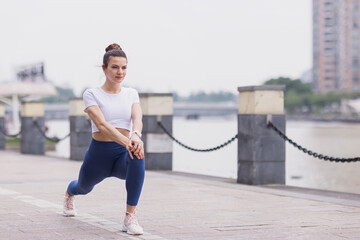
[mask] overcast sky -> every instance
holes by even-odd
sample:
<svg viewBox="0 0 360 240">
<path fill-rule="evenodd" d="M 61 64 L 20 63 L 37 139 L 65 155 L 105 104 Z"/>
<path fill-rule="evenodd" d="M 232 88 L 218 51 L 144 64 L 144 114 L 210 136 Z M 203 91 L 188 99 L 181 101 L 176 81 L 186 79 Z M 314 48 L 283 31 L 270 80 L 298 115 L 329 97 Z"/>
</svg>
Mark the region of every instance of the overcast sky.
<svg viewBox="0 0 360 240">
<path fill-rule="evenodd" d="M 15 79 L 17 68 L 23 65 L 41 62 L 45 62 L 45 70 L 48 79 L 57 85 L 74 88 L 78 95 L 85 87 L 93 87 L 101 85 L 104 79 L 101 67 L 105 47 L 112 42 L 119 43 L 128 56 L 128 72 L 124 84 L 136 88 L 142 92 L 163 92 L 176 91 L 183 95 L 200 90 L 211 91 L 225 90 L 236 93 L 239 86 L 257 85 L 272 77 L 287 76 L 295 78 L 300 77 L 303 72 L 311 68 L 311 0 L 132 0 L 0 0 L 0 81 L 9 81 Z"/>
</svg>

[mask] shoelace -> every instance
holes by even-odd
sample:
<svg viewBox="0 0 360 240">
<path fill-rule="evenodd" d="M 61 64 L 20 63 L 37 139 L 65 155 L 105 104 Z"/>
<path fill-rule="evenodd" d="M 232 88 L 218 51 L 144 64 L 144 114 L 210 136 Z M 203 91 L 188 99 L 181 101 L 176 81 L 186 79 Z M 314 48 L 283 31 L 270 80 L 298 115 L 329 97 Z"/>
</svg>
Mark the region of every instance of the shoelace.
<svg viewBox="0 0 360 240">
<path fill-rule="evenodd" d="M 66 201 L 65 199 L 66 203 L 66 208 L 70 210 L 74 209 L 73 208 L 73 199 L 70 197 L 66 197 Z"/>
<path fill-rule="evenodd" d="M 136 217 L 134 213 L 129 213 L 127 212 L 128 215 L 127 216 L 128 218 L 127 219 L 128 225 L 132 224 L 139 225 Z"/>
</svg>

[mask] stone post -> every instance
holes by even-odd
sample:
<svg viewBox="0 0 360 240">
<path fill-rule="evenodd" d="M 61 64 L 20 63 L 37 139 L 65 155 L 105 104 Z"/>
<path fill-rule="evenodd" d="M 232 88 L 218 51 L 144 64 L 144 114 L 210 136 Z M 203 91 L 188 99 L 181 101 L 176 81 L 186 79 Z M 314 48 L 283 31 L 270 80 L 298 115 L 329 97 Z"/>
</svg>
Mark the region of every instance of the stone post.
<svg viewBox="0 0 360 240">
<path fill-rule="evenodd" d="M 70 100 L 70 109 L 69 113 L 70 129 L 70 160 L 83 160 L 86 152 L 90 144 L 92 137 L 91 125 L 90 120 L 87 115 L 83 110 L 84 108 L 84 104 L 82 98 L 74 98 Z"/>
<path fill-rule="evenodd" d="M 35 120 L 39 126 L 43 131 L 44 127 L 44 102 L 33 102 L 22 102 L 21 107 L 21 145 L 20 150 L 21 148 L 21 153 L 27 154 L 31 154 L 44 155 L 45 151 L 45 139 L 41 132 L 35 124 Z"/>
<path fill-rule="evenodd" d="M 267 85 L 265 86 L 259 86 L 239 87 L 238 132 L 238 175 L 237 182 L 251 185 L 274 184 L 285 184 L 285 141 L 281 138 L 271 129 L 267 127 L 267 117 L 271 117 L 271 121 L 282 131 L 285 133 L 284 96 L 285 86 L 279 85 Z"/>
<path fill-rule="evenodd" d="M 5 108 L 4 104 L 0 103 L 0 150 L 1 150 L 5 149 L 5 135 L 2 133 L 5 133 Z"/>
<path fill-rule="evenodd" d="M 172 94 L 162 93 L 142 93 L 140 97 L 141 106 L 143 114 L 143 134 L 142 138 L 145 148 L 145 168 L 149 170 L 172 170 L 173 143 L 171 138 L 160 128 L 157 122 L 159 119 L 168 131 L 168 132 L 172 134 L 173 108 L 173 98 Z"/>
</svg>

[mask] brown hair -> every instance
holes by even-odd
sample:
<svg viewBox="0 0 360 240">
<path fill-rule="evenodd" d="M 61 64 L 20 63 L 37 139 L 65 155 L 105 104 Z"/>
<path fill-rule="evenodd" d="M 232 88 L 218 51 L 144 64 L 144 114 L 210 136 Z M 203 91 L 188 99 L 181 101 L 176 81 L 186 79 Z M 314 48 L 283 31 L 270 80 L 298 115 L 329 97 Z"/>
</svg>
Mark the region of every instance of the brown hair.
<svg viewBox="0 0 360 240">
<path fill-rule="evenodd" d="M 106 53 L 104 55 L 103 59 L 103 63 L 105 67 L 106 68 L 107 68 L 109 59 L 111 56 L 114 57 L 123 57 L 127 59 L 127 57 L 125 53 L 119 45 L 115 43 L 114 43 L 112 44 L 111 44 L 105 49 Z"/>
</svg>

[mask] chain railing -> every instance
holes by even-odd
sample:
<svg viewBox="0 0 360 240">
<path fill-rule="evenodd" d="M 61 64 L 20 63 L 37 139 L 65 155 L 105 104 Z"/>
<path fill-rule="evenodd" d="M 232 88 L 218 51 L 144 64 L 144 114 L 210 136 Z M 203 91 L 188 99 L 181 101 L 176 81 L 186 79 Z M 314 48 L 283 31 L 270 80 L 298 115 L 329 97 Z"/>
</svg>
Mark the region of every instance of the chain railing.
<svg viewBox="0 0 360 240">
<path fill-rule="evenodd" d="M 0 126 L 0 133 L 6 136 L 7 137 L 16 138 L 17 137 L 22 133 L 22 129 L 20 129 L 20 131 L 18 133 L 14 134 L 7 134 L 4 129 L 3 130 Z"/>
<path fill-rule="evenodd" d="M 348 158 L 342 158 L 332 157 L 314 152 L 298 144 L 294 141 L 288 137 L 271 122 L 271 120 L 267 120 L 267 127 L 272 129 L 282 138 L 287 141 L 292 145 L 307 154 L 315 158 L 327 161 L 334 162 L 343 162 L 341 163 L 350 162 L 360 162 L 360 157 Z M 200 149 L 194 148 L 184 144 L 173 136 L 164 126 L 161 121 L 156 122 L 164 132 L 174 141 L 181 146 L 189 150 L 199 152 L 209 152 L 218 150 L 225 147 L 232 142 L 238 137 L 238 133 L 233 137 L 224 143 L 215 147 L 204 149 Z M 44 137 L 46 139 L 53 142 L 57 143 L 65 139 L 70 136 L 70 133 L 65 136 L 61 138 L 55 137 L 50 137 L 46 136 L 45 131 L 41 128 L 35 119 L 34 124 L 40 132 Z M 22 133 L 22 128 L 19 133 L 11 135 L 7 134 L 0 128 L 1 133 L 8 137 L 16 137 Z"/>
<path fill-rule="evenodd" d="M 236 139 L 237 139 L 238 135 L 239 134 L 237 134 L 229 140 L 222 144 L 218 146 L 212 148 L 204 149 L 198 149 L 190 147 L 184 144 L 175 138 L 165 127 L 160 120 L 159 122 L 158 120 L 158 124 L 167 135 L 174 141 L 183 147 L 189 150 L 199 152 L 209 152 L 213 151 L 218 150 L 226 146 L 232 142 Z"/>
<path fill-rule="evenodd" d="M 314 152 L 307 149 L 298 144 L 289 138 L 281 131 L 270 121 L 267 121 L 267 126 L 272 129 L 282 138 L 286 141 L 287 141 L 295 147 L 307 154 L 315 158 L 316 158 L 327 161 L 334 162 L 339 162 L 343 163 L 348 162 L 356 162 L 360 161 L 360 157 L 348 158 L 342 158 L 332 157 Z"/>
<path fill-rule="evenodd" d="M 36 120 L 35 119 L 34 124 L 43 136 L 46 139 L 52 142 L 57 143 L 65 139 L 70 136 L 70 133 L 65 136 L 62 138 L 54 137 L 50 137 L 46 136 L 46 134 L 40 126 Z"/>
</svg>

